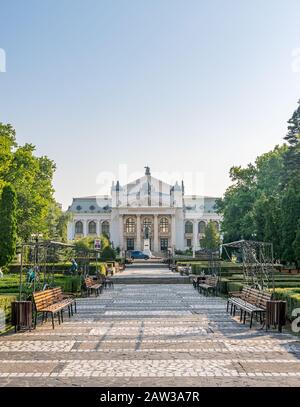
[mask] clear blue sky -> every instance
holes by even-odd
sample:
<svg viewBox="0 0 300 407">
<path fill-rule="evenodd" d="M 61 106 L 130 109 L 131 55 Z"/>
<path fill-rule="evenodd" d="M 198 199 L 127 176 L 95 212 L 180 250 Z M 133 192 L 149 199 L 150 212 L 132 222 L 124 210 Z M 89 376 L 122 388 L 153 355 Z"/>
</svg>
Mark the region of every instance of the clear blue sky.
<svg viewBox="0 0 300 407">
<path fill-rule="evenodd" d="M 116 172 L 120 163 L 127 163 L 129 171 L 141 171 L 147 163 L 153 171 L 202 171 L 205 183 L 204 192 L 209 195 L 221 195 L 229 184 L 228 171 L 232 165 L 245 165 L 281 142 L 286 132 L 286 122 L 292 113 L 300 96 L 300 70 L 294 73 L 292 51 L 300 47 L 300 0 L 146 0 L 18 0 L 0 0 L 0 48 L 5 49 L 7 61 L 6 73 L 0 73 L 0 121 L 12 123 L 16 129 L 19 143 L 30 142 L 36 145 L 38 154 L 46 154 L 58 164 L 55 179 L 56 198 L 66 207 L 73 197 L 95 194 L 98 188 L 96 181 L 97 174 L 104 170 Z"/>
</svg>

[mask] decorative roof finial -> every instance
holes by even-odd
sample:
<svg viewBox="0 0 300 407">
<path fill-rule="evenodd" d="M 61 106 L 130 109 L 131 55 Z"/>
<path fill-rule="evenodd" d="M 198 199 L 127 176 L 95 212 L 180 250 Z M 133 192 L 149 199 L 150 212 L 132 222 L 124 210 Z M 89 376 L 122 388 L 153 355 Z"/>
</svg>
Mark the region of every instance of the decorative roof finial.
<svg viewBox="0 0 300 407">
<path fill-rule="evenodd" d="M 143 167 L 145 168 L 145 174 L 146 176 L 150 176 L 151 175 L 150 171 L 150 167 L 148 166 Z"/>
</svg>

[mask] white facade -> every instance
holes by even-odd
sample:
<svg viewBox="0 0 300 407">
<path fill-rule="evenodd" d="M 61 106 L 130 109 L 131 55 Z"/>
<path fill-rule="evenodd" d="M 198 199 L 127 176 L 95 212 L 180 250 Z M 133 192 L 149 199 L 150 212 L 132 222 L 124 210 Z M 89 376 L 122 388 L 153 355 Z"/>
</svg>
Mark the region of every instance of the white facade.
<svg viewBox="0 0 300 407">
<path fill-rule="evenodd" d="M 73 214 L 72 220 L 68 225 L 68 239 L 72 240 L 85 236 L 98 236 L 103 232 L 108 234 L 115 247 L 119 247 L 122 251 L 135 249 L 142 250 L 145 233 L 149 234 L 151 250 L 154 254 L 160 254 L 168 249 L 177 249 L 184 250 L 188 248 L 200 249 L 200 239 L 203 235 L 203 229 L 208 220 L 214 220 L 219 228 L 221 219 L 215 210 L 215 198 L 209 197 L 184 195 L 184 186 L 177 183 L 173 186 L 151 176 L 148 168 L 144 177 L 124 186 L 120 186 L 119 182 L 111 186 L 111 196 L 95 196 L 79 198 L 74 198 L 72 203 L 68 210 Z"/>
</svg>

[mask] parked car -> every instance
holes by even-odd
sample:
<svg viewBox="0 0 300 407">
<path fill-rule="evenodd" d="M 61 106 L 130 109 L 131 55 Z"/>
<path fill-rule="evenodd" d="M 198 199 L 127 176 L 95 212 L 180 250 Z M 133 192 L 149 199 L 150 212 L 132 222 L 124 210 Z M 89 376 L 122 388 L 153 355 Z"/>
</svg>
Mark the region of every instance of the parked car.
<svg viewBox="0 0 300 407">
<path fill-rule="evenodd" d="M 137 250 L 134 250 L 130 252 L 130 257 L 132 260 L 137 259 L 141 259 L 148 260 L 149 258 L 149 256 L 141 251 Z"/>
</svg>

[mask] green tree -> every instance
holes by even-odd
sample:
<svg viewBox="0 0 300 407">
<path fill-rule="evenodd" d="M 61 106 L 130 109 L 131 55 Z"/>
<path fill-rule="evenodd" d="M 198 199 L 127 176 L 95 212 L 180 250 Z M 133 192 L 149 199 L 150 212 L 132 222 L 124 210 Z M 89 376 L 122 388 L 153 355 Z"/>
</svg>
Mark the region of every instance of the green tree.
<svg viewBox="0 0 300 407">
<path fill-rule="evenodd" d="M 289 119 L 288 124 L 288 132 L 284 139 L 287 140 L 290 145 L 295 145 L 299 144 L 300 140 L 300 99 L 298 102 L 299 107 L 298 105 L 297 109 L 294 112 L 291 118 Z"/>
<path fill-rule="evenodd" d="M 101 254 L 101 260 L 105 261 L 114 260 L 115 260 L 116 256 L 116 252 L 112 247 L 108 246 L 106 246 L 103 250 Z"/>
<path fill-rule="evenodd" d="M 47 225 L 48 232 L 46 237 L 52 240 L 59 241 L 67 244 L 67 223 L 71 220 L 72 216 L 70 212 L 63 212 L 61 206 L 56 202 L 50 202 L 49 208 L 46 221 Z"/>
<path fill-rule="evenodd" d="M 291 118 L 288 122 L 288 132 L 284 139 L 288 141 L 289 145 L 284 158 L 284 176 L 282 186 L 284 190 L 289 182 L 293 179 L 298 179 L 298 191 L 300 191 L 300 101 L 298 101 L 298 107 L 293 114 Z"/>
<path fill-rule="evenodd" d="M 298 223 L 297 227 L 296 236 L 296 237 L 293 243 L 293 247 L 295 255 L 295 258 L 298 266 L 299 268 L 300 262 L 300 217 Z"/>
<path fill-rule="evenodd" d="M 232 167 L 230 170 L 230 177 L 233 183 L 226 191 L 223 199 L 219 199 L 216 201 L 217 211 L 223 215 L 222 227 L 222 231 L 224 234 L 224 242 L 234 241 L 243 238 L 252 238 L 254 231 L 254 223 L 252 215 L 252 209 L 256 199 L 256 190 L 254 187 L 256 173 L 255 168 L 250 164 L 245 170 L 240 167 Z"/>
<path fill-rule="evenodd" d="M 54 191 L 52 184 L 53 175 L 55 170 L 55 165 L 53 161 L 46 157 L 37 157 L 35 154 L 35 147 L 29 143 L 22 146 L 18 146 L 15 136 L 15 131 L 11 125 L 7 125 L 0 123 L 0 193 L 5 184 L 11 184 L 16 192 L 17 206 L 17 212 L 16 216 L 17 224 L 17 233 L 19 239 L 25 241 L 29 239 L 32 233 L 42 233 L 46 238 L 51 234 L 47 221 L 51 205 L 55 204 L 55 200 L 53 196 Z"/>
<path fill-rule="evenodd" d="M 282 220 L 281 224 L 282 238 L 282 260 L 289 262 L 293 262 L 295 259 L 295 255 L 294 248 L 293 244 L 296 238 L 297 230 L 298 223 L 300 218 L 300 196 L 297 192 L 295 185 L 291 184 L 283 195 L 281 203 L 281 214 Z"/>
<path fill-rule="evenodd" d="M 200 243 L 202 248 L 209 250 L 215 250 L 219 249 L 220 245 L 220 235 L 217 228 L 215 223 L 213 221 L 209 221 L 206 226 L 205 229 L 205 233 L 203 238 L 202 238 Z"/>
<path fill-rule="evenodd" d="M 16 241 L 17 237 L 16 232 L 16 195 L 14 189 L 9 185 L 5 185 L 2 190 L 1 198 L 0 203 L 0 268 L 5 266 L 9 264 L 13 259 L 15 255 L 16 251 Z"/>
</svg>

